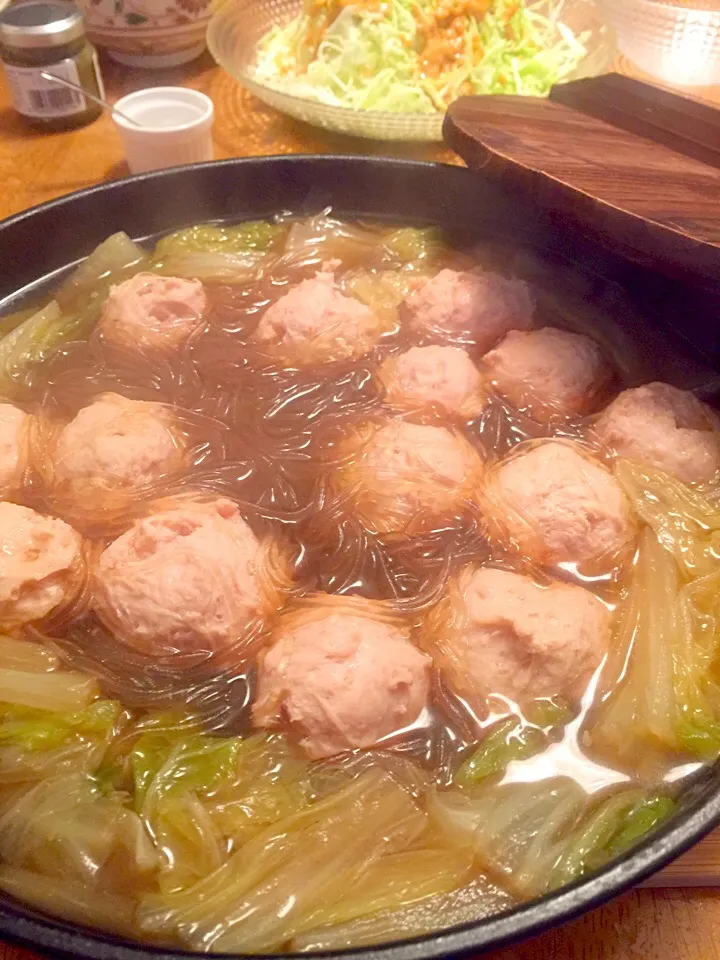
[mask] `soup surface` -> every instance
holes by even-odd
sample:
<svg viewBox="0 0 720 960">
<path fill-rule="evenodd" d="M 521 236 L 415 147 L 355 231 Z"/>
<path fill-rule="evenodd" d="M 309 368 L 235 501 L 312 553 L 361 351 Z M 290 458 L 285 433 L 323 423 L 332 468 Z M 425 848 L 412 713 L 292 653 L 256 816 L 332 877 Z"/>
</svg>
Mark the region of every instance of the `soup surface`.
<svg viewBox="0 0 720 960">
<path fill-rule="evenodd" d="M 592 297 L 585 282 L 499 243 L 458 250 L 436 230 L 342 223 L 326 212 L 310 219 L 186 228 L 143 250 L 122 234 L 109 238 L 57 289 L 51 302 L 2 320 L 0 381 L 0 889 L 48 914 L 153 944 L 216 952 L 312 951 L 387 942 L 490 916 L 599 869 L 674 814 L 678 785 L 720 754 L 718 643 L 720 639 L 720 436 L 716 414 L 691 393 L 665 383 L 662 349 L 650 350 L 623 307 Z"/>
</svg>

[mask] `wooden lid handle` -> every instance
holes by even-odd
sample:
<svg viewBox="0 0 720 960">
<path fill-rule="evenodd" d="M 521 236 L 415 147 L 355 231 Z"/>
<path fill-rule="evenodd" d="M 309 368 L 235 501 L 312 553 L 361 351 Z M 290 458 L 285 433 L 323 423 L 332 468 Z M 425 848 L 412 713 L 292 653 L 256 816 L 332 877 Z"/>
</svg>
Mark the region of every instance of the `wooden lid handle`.
<svg viewBox="0 0 720 960">
<path fill-rule="evenodd" d="M 445 140 L 471 167 L 502 181 L 521 196 L 530 195 L 550 211 L 572 222 L 630 259 L 693 284 L 717 291 L 720 280 L 720 112 L 706 105 L 615 73 L 556 86 L 548 99 L 508 96 L 463 97 L 449 107 L 444 126 Z"/>
</svg>

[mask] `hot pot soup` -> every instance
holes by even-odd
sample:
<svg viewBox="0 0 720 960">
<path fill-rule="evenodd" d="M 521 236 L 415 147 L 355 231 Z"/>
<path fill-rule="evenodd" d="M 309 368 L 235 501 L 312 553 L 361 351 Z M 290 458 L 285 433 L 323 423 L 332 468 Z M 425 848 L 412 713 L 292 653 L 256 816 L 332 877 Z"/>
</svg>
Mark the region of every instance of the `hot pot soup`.
<svg viewBox="0 0 720 960">
<path fill-rule="evenodd" d="M 109 238 L 56 289 L 51 300 L 2 320 L 0 403 L 0 889 L 44 912 L 151 944 L 214 952 L 332 950 L 419 935 L 497 913 L 599 869 L 672 815 L 680 784 L 719 754 L 720 435 L 716 414 L 693 394 L 654 375 L 628 327 L 544 281 L 521 252 L 499 243 L 459 250 L 437 230 L 340 222 L 328 211 L 308 219 L 191 227 L 162 238 L 150 252 L 120 234 Z"/>
</svg>

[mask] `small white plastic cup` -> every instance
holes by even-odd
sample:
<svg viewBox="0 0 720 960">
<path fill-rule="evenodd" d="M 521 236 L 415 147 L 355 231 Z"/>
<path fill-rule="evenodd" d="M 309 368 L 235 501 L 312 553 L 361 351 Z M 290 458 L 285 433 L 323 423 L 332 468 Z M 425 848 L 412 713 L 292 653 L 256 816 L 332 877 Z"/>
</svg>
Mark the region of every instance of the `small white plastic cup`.
<svg viewBox="0 0 720 960">
<path fill-rule="evenodd" d="M 139 125 L 129 123 L 115 111 L 112 115 L 115 125 L 123 140 L 127 163 L 132 173 L 141 173 L 184 164 L 213 160 L 212 127 L 214 110 L 212 101 L 202 93 L 181 87 L 167 86 L 144 89 L 121 98 L 114 107 Z"/>
</svg>

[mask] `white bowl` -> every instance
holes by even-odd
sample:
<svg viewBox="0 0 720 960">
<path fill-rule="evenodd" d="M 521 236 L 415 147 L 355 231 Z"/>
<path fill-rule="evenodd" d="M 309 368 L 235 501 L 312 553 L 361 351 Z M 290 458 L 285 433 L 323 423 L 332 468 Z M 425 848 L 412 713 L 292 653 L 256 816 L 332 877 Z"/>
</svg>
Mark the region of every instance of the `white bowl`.
<svg viewBox="0 0 720 960">
<path fill-rule="evenodd" d="M 191 61 L 200 55 L 205 48 L 205 34 L 211 14 L 211 0 L 75 0 L 84 12 L 88 37 L 94 43 L 107 49 L 112 58 L 125 65 L 144 68 L 158 68 L 173 67 Z"/>
</svg>

